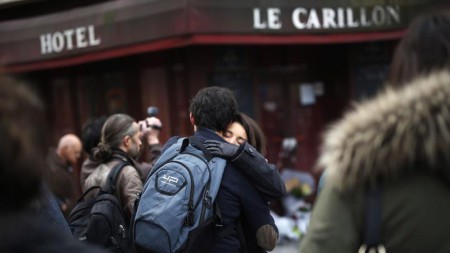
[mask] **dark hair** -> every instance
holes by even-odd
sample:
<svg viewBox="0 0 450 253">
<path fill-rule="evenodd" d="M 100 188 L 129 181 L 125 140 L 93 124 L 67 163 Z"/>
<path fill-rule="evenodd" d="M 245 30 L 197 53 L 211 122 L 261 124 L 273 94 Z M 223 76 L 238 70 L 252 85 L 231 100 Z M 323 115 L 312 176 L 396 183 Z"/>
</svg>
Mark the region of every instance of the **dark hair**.
<svg viewBox="0 0 450 253">
<path fill-rule="evenodd" d="M 264 156 L 266 155 L 266 138 L 262 130 L 256 122 L 251 118 L 245 114 L 243 113 L 239 113 L 235 115 L 235 119 L 234 121 L 242 125 L 244 129 L 246 132 L 248 140 L 247 140 L 249 144 L 256 148 L 256 150 Z"/>
<path fill-rule="evenodd" d="M 19 210 L 30 205 L 31 201 L 35 199 L 39 196 L 42 182 L 42 176 L 45 166 L 45 153 L 47 148 L 46 127 L 43 102 L 23 83 L 10 77 L 0 76 L 0 138 L 1 142 L 0 149 L 0 209 L 5 210 Z"/>
<path fill-rule="evenodd" d="M 111 159 L 112 153 L 112 148 L 119 148 L 122 141 L 125 136 L 133 136 L 140 128 L 133 128 L 134 119 L 128 115 L 124 114 L 113 114 L 108 118 L 104 124 L 102 129 L 101 140 L 97 147 L 93 149 L 93 156 L 94 160 L 103 162 L 107 162 Z"/>
<path fill-rule="evenodd" d="M 92 149 L 96 147 L 98 147 L 97 146 L 101 140 L 101 134 L 102 128 L 108 117 L 104 116 L 100 116 L 102 117 L 89 119 L 83 126 L 82 129 L 81 137 L 84 151 L 89 154 L 92 158 Z"/>
<path fill-rule="evenodd" d="M 447 12 L 433 12 L 426 15 L 420 16 L 411 23 L 406 34 L 397 47 L 393 59 L 390 70 L 389 83 L 392 86 L 402 86 L 418 76 L 429 74 L 433 71 L 445 68 L 450 66 L 450 14 Z"/>
<path fill-rule="evenodd" d="M 237 103 L 232 91 L 226 88 L 214 86 L 210 87 L 207 87 L 200 90 L 191 101 L 189 110 L 192 114 L 195 121 L 195 125 L 200 128 L 204 127 L 216 131 L 224 131 L 233 120 L 234 116 L 237 112 Z"/>
</svg>

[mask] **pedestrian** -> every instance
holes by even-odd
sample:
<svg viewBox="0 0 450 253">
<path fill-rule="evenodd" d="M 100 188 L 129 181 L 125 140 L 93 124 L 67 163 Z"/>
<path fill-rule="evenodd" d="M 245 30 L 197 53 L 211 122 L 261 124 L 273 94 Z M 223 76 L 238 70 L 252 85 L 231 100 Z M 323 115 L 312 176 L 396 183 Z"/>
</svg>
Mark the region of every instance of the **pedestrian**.
<svg viewBox="0 0 450 253">
<path fill-rule="evenodd" d="M 101 140 L 97 147 L 93 149 L 93 158 L 101 164 L 87 177 L 83 187 L 83 191 L 95 186 L 99 186 L 104 187 L 109 173 L 115 166 L 122 162 L 129 163 L 121 171 L 117 179 L 115 195 L 121 202 L 125 214 L 129 221 L 134 210 L 134 204 L 138 194 L 142 189 L 142 182 L 133 160 L 138 157 L 141 145 L 140 132 L 139 126 L 133 118 L 125 114 L 112 114 L 104 124 L 102 129 Z M 94 196 L 97 191 L 93 191 L 85 197 L 88 198 Z"/>
<path fill-rule="evenodd" d="M 34 208 L 37 201 L 47 202 L 47 198 L 42 191 L 44 183 L 43 174 L 47 167 L 45 160 L 45 153 L 47 141 L 44 106 L 38 97 L 23 83 L 10 77 L 0 76 L 0 129 L 0 138 L 2 145 L 0 145 L 0 223 L 3 227 L 0 231 L 0 252 L 5 253 L 25 252 L 34 253 L 54 253 L 58 252 L 73 253 L 79 252 L 94 253 L 100 253 L 105 252 L 97 248 L 77 242 L 67 233 L 44 217 L 40 210 Z"/>
<path fill-rule="evenodd" d="M 76 166 L 77 162 L 81 155 L 82 149 L 82 145 L 80 140 L 75 134 L 66 134 L 60 138 L 56 149 L 54 148 L 50 148 L 47 156 L 47 164 L 48 168 L 45 172 L 45 178 L 51 191 L 54 195 L 63 213 L 66 217 L 74 206 L 80 194 L 79 186 L 74 171 L 74 167 Z"/>
<path fill-rule="evenodd" d="M 101 116 L 101 117 L 90 119 L 83 125 L 81 137 L 84 151 L 87 155 L 87 157 L 82 164 L 80 172 L 80 184 L 83 189 L 85 182 L 86 178 L 100 165 L 99 161 L 95 161 L 93 157 L 93 150 L 99 143 L 101 139 L 101 131 L 103 126 L 107 119 L 105 116 Z"/>
<path fill-rule="evenodd" d="M 449 65 L 450 57 L 449 39 L 450 35 L 449 19 L 450 11 L 445 9 L 444 11 L 436 12 L 418 17 L 410 26 L 406 34 L 397 47 L 391 65 L 387 84 L 391 87 L 400 87 L 406 85 L 419 76 L 428 75 L 437 70 L 444 69 L 448 69 Z"/>
<path fill-rule="evenodd" d="M 221 211 L 224 230 L 231 231 L 222 237 L 217 237 L 210 249 L 209 252 L 239 252 L 244 245 L 241 244 L 242 241 L 236 226 L 242 214 L 249 218 L 245 225 L 249 227 L 252 231 L 256 231 L 262 224 L 271 224 L 272 227 L 276 227 L 274 223 L 273 218 L 267 215 L 270 211 L 265 200 L 252 183 L 233 163 L 227 162 L 222 178 L 221 184 L 219 190 L 216 200 Z M 224 88 L 214 86 L 205 88 L 199 91 L 192 100 L 189 109 L 190 113 L 189 117 L 195 131 L 194 136 L 202 142 L 209 140 L 216 140 L 222 142 L 226 141 L 220 136 L 232 122 L 237 111 L 237 104 L 234 95 L 231 90 Z M 176 137 L 168 140 L 162 152 L 176 142 L 178 138 Z"/>
<path fill-rule="evenodd" d="M 239 113 L 234 116 L 233 121 L 221 135 L 226 142 L 211 140 L 207 140 L 205 146 L 212 154 L 229 160 L 240 169 L 252 182 L 256 188 L 263 196 L 267 202 L 279 199 L 286 195 L 286 188 L 283 180 L 281 179 L 278 168 L 273 164 L 269 163 L 265 157 L 266 153 L 266 140 L 264 134 L 258 124 L 252 119 L 244 113 Z"/>
<path fill-rule="evenodd" d="M 155 163 L 161 154 L 162 145 L 160 144 L 159 135 L 162 128 L 162 124 L 160 119 L 154 116 L 145 119 L 139 122 L 140 128 L 142 133 L 142 137 L 141 137 L 143 145 L 142 147 L 142 151 L 137 163 L 137 169 L 139 170 L 142 182 L 143 181 L 144 183 Z"/>
<path fill-rule="evenodd" d="M 32 203 L 32 207 L 41 217 L 47 223 L 53 227 L 58 228 L 60 234 L 64 234 L 69 237 L 73 237 L 72 236 L 71 230 L 64 215 L 61 210 L 55 197 L 48 187 L 44 182 L 41 188 L 41 198 Z"/>
<path fill-rule="evenodd" d="M 286 193 L 285 185 L 279 174 L 278 170 L 274 164 L 269 164 L 264 156 L 266 153 L 266 144 L 265 137 L 261 129 L 256 122 L 244 113 L 237 113 L 233 122 L 221 135 L 228 143 L 213 141 L 206 141 L 206 147 L 212 154 L 228 159 L 248 177 L 253 179 L 252 182 L 267 201 L 277 200 L 283 197 Z M 260 224 L 254 232 L 244 225 L 249 218 L 242 214 L 241 221 L 242 227 L 247 245 L 247 252 L 262 252 L 271 251 L 275 248 L 278 237 L 278 230 L 270 224 Z M 266 217 L 265 219 L 261 219 L 261 221 L 274 219 L 271 217 Z M 265 213 L 261 214 L 270 216 L 270 214 Z"/>
<path fill-rule="evenodd" d="M 326 133 L 318 165 L 326 170 L 326 181 L 314 207 L 308 232 L 300 246 L 300 252 L 358 252 L 363 252 L 373 246 L 384 252 L 450 252 L 450 242 L 447 238 L 450 231 L 450 221 L 447 217 L 450 210 L 448 198 L 450 191 L 450 95 L 450 14 L 446 12 L 435 12 L 420 17 L 413 22 L 395 52 L 391 68 L 389 88 L 371 100 L 363 103 L 347 114 Z M 377 238 L 372 245 L 364 245 L 370 238 Z M 378 220 L 368 217 L 373 213 Z M 374 237 L 368 232 L 375 233 Z"/>
</svg>

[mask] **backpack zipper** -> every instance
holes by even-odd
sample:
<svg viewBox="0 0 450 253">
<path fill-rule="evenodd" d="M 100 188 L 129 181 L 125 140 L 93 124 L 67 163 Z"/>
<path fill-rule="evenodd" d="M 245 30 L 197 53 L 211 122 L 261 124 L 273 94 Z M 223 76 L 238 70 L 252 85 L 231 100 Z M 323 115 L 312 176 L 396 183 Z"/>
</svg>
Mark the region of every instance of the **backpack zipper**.
<svg viewBox="0 0 450 253">
<path fill-rule="evenodd" d="M 200 218 L 199 223 L 201 223 L 205 220 L 206 210 L 207 205 L 208 207 L 210 197 L 209 194 L 209 189 L 211 186 L 211 169 L 206 161 L 202 157 L 198 155 L 193 153 L 184 152 L 179 154 L 183 154 L 190 155 L 196 157 L 200 160 L 205 164 L 208 171 L 208 182 L 206 182 L 205 190 L 206 190 L 202 200 L 202 209 L 200 213 Z M 190 170 L 189 170 L 186 165 L 186 169 L 190 172 L 188 173 L 191 174 Z M 194 204 L 192 207 L 192 212 L 194 209 Z M 193 200 L 193 196 L 191 194 L 191 196 Z M 193 193 L 192 189 L 191 192 L 192 193 Z"/>
<path fill-rule="evenodd" d="M 193 153 L 182 153 L 184 154 L 188 154 L 198 158 L 199 159 L 204 162 L 207 168 L 208 172 L 208 179 L 207 183 L 205 187 L 205 194 L 203 195 L 202 204 L 203 202 L 202 206 L 200 218 L 199 223 L 201 223 L 204 221 L 206 212 L 206 208 L 210 203 L 210 197 L 209 192 L 211 181 L 211 170 L 207 162 L 201 157 Z"/>
</svg>

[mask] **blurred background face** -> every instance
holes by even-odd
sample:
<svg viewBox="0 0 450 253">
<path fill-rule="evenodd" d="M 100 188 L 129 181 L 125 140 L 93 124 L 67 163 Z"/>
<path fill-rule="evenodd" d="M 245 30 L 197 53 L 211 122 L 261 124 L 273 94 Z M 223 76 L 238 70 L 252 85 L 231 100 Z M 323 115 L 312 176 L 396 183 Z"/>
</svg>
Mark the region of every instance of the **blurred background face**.
<svg viewBox="0 0 450 253">
<path fill-rule="evenodd" d="M 133 123 L 133 128 L 138 131 L 132 136 L 130 136 L 131 138 L 131 146 L 128 152 L 128 153 L 131 157 L 135 158 L 139 156 L 140 148 L 142 143 L 140 138 L 141 136 L 141 131 L 139 130 L 139 126 L 137 123 Z"/>
<path fill-rule="evenodd" d="M 228 142 L 236 145 L 240 145 L 245 142 L 246 142 L 248 138 L 246 132 L 244 128 L 241 124 L 234 122 L 228 127 L 228 129 L 223 132 L 223 136 L 222 137 Z"/>
<path fill-rule="evenodd" d="M 82 149 L 81 145 L 73 144 L 75 145 L 70 145 L 66 147 L 65 152 L 65 159 L 71 163 L 74 164 L 76 164 L 81 155 Z"/>
</svg>

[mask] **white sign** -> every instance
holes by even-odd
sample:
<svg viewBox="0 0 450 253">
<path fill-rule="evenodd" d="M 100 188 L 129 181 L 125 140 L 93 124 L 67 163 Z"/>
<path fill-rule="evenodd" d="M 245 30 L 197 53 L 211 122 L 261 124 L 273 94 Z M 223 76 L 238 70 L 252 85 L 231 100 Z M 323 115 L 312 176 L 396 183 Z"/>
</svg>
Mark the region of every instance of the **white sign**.
<svg viewBox="0 0 450 253">
<path fill-rule="evenodd" d="M 79 27 L 62 31 L 59 31 L 52 33 L 43 34 L 40 36 L 41 54 L 59 53 L 65 50 L 70 50 L 89 47 L 96 46 L 101 44 L 101 39 L 95 36 L 95 27 L 92 25 L 85 27 Z"/>
<path fill-rule="evenodd" d="M 341 7 L 337 8 L 329 8 L 325 7 L 320 9 L 299 7 L 293 10 L 290 15 L 293 26 L 298 30 L 311 29 L 328 29 L 351 28 L 382 26 L 388 26 L 396 24 L 400 24 L 400 7 L 397 5 L 377 5 L 372 7 L 348 8 Z M 267 9 L 253 8 L 253 28 L 261 30 L 266 29 L 278 30 L 282 28 L 281 18 L 282 14 L 280 8 L 267 8 Z"/>
<path fill-rule="evenodd" d="M 315 104 L 316 100 L 315 94 L 315 90 L 314 85 L 306 83 L 300 85 L 300 101 L 301 105 L 311 105 Z"/>
<path fill-rule="evenodd" d="M 255 8 L 253 11 L 254 27 L 256 29 L 279 29 L 283 26 L 280 20 L 280 16 L 281 12 L 280 9 L 276 8 L 268 8 L 267 11 L 267 19 L 262 20 L 261 14 L 259 9 Z"/>
</svg>

